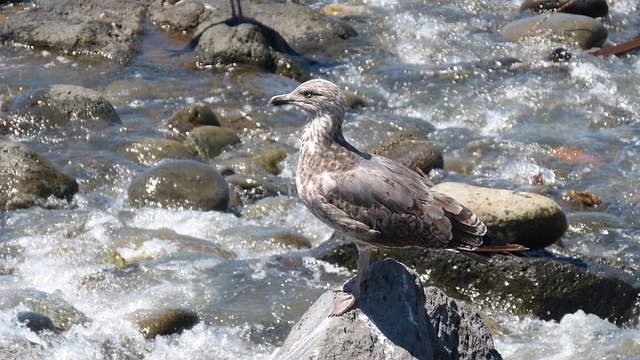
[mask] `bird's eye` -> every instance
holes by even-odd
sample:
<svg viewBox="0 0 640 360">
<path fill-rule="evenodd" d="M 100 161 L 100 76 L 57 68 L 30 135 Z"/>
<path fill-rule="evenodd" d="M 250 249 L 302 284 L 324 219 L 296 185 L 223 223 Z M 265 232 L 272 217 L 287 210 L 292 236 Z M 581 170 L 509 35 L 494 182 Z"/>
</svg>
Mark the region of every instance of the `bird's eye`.
<svg viewBox="0 0 640 360">
<path fill-rule="evenodd" d="M 311 92 L 306 92 L 302 94 L 304 95 L 302 96 L 304 96 L 309 99 L 310 98 L 311 98 L 315 95 Z"/>
</svg>

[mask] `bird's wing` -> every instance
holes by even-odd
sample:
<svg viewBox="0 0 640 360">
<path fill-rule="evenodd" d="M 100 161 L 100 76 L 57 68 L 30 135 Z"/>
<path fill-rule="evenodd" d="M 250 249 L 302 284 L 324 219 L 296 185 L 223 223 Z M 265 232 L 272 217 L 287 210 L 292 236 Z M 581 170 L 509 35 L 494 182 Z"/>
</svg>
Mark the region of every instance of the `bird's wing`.
<svg viewBox="0 0 640 360">
<path fill-rule="evenodd" d="M 462 245 L 471 247 L 478 246 L 482 243 L 481 237 L 487 229 L 477 229 L 484 226 L 473 213 L 449 197 L 430 190 L 430 183 L 415 172 L 391 160 L 381 157 L 374 156 L 370 159 L 361 161 L 356 167 L 347 171 L 328 173 L 334 184 L 330 188 L 326 188 L 326 200 L 356 220 L 379 232 L 390 242 L 388 246 L 412 245 L 438 248 Z"/>
</svg>

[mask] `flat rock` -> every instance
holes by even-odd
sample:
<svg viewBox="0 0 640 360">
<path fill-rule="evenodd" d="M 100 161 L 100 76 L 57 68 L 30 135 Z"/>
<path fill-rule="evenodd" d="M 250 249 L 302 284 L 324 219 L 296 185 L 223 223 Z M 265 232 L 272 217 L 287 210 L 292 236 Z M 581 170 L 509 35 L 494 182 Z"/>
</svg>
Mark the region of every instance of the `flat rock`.
<svg viewBox="0 0 640 360">
<path fill-rule="evenodd" d="M 46 87 L 33 90 L 16 96 L 12 101 L 9 109 L 12 116 L 11 123 L 7 124 L 10 132 L 16 132 L 34 130 L 42 130 L 57 126 L 64 126 L 74 122 L 81 122 L 85 128 L 97 128 L 114 124 L 121 124 L 120 118 L 110 102 L 97 92 L 83 87 L 72 85 L 51 85 Z"/>
<path fill-rule="evenodd" d="M 426 294 L 417 274 L 391 258 L 371 265 L 370 276 L 364 284 L 356 308 L 339 317 L 329 317 L 335 294 L 331 291 L 325 293 L 309 309 L 295 326 L 274 358 L 279 359 L 425 359 L 468 358 L 501 359 L 500 354 L 495 350 L 490 332 L 478 315 L 472 308 L 447 297 L 437 289 L 427 289 Z"/>
<path fill-rule="evenodd" d="M 452 297 L 469 301 L 480 309 L 506 311 L 519 315 L 530 314 L 545 320 L 559 321 L 563 316 L 581 310 L 618 324 L 623 324 L 633 321 L 640 289 L 634 287 L 629 279 L 625 279 L 618 270 L 600 265 L 589 264 L 577 259 L 560 259 L 545 257 L 518 257 L 511 255 L 494 255 L 489 263 L 479 262 L 459 253 L 440 250 L 414 249 L 380 249 L 372 253 L 372 261 L 389 257 L 395 258 L 418 272 L 426 283 L 440 288 Z M 334 235 L 331 239 L 311 250 L 311 255 L 325 261 L 354 269 L 357 256 L 356 245 L 343 237 Z"/>
<path fill-rule="evenodd" d="M 174 160 L 165 162 L 141 173 L 133 179 L 128 189 L 129 200 L 133 206 L 156 206 L 168 208 L 187 208 L 204 211 L 213 210 L 226 210 L 229 199 L 229 192 L 227 183 L 217 170 L 212 167 L 196 161 L 188 160 Z"/>
<path fill-rule="evenodd" d="M 206 125 L 215 126 L 221 126 L 217 118 L 217 117 L 209 106 L 203 103 L 196 103 L 179 110 L 170 117 L 164 120 L 162 124 L 162 128 L 172 139 L 183 140 L 188 132 L 197 127 Z"/>
<path fill-rule="evenodd" d="M 559 11 L 567 13 L 589 16 L 594 18 L 608 15 L 609 7 L 606 0 L 525 0 L 521 5 L 521 10 L 530 10 L 534 12 L 539 12 L 549 10 Z"/>
<path fill-rule="evenodd" d="M 153 165 L 164 159 L 196 159 L 196 154 L 191 148 L 177 141 L 173 140 L 158 138 L 149 138 L 140 140 L 128 141 L 117 144 L 113 147 L 115 151 L 136 162 L 147 165 Z"/>
<path fill-rule="evenodd" d="M 566 215 L 554 200 L 538 194 L 510 190 L 486 188 L 459 183 L 447 182 L 435 185 L 433 189 L 450 196 L 471 209 L 480 219 L 486 223 L 491 234 L 502 240 L 523 245 L 532 249 L 545 247 L 557 241 L 567 230 L 567 222 Z"/>
<path fill-rule="evenodd" d="M 126 1 L 122 0 L 112 1 L 86 0 L 79 5 L 77 1 L 69 0 L 52 1 L 42 0 L 34 0 L 32 5 L 25 11 L 7 9 L 10 11 L 0 28 L 0 41 L 9 41 L 28 45 L 38 49 L 44 49 L 62 52 L 73 55 L 89 55 L 112 59 L 122 63 L 130 61 L 136 50 L 136 36 L 142 32 L 142 17 L 145 7 L 144 1 Z"/>
<path fill-rule="evenodd" d="M 608 33 L 606 29 L 602 23 L 588 16 L 570 14 L 557 12 L 555 13 L 541 14 L 516 20 L 509 23 L 501 29 L 501 35 L 509 41 L 518 42 L 525 37 L 546 37 L 556 42 L 572 45 L 576 45 L 584 49 L 602 46 L 607 39 Z"/>
<path fill-rule="evenodd" d="M 181 308 L 168 308 L 164 309 L 150 310 L 143 309 L 135 311 L 133 315 L 134 321 L 140 332 L 144 335 L 146 339 L 153 339 L 159 335 L 168 335 L 180 333 L 184 330 L 191 328 L 199 322 L 199 318 L 196 313 L 190 310 Z"/>
<path fill-rule="evenodd" d="M 193 150 L 202 160 L 209 160 L 214 158 L 220 154 L 224 149 L 240 143 L 240 140 L 234 130 L 217 126 L 212 126 L 206 125 L 195 128 L 187 133 L 184 144 Z"/>
<path fill-rule="evenodd" d="M 78 190 L 78 184 L 74 178 L 60 171 L 46 159 L 26 146 L 19 143 L 0 139 L 0 209 L 9 210 L 43 204 L 49 196 L 70 200 Z"/>
</svg>

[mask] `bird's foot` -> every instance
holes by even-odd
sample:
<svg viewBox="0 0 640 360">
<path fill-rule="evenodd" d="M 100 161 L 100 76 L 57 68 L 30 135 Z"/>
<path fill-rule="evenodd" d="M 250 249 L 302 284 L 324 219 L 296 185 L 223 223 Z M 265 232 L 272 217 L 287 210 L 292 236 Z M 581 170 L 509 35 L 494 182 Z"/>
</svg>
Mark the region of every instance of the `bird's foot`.
<svg viewBox="0 0 640 360">
<path fill-rule="evenodd" d="M 338 288 L 333 291 L 337 294 L 334 297 L 333 307 L 331 311 L 330 316 L 340 316 L 347 312 L 353 308 L 355 304 L 356 298 L 353 294 L 346 292 L 339 288 Z"/>
</svg>

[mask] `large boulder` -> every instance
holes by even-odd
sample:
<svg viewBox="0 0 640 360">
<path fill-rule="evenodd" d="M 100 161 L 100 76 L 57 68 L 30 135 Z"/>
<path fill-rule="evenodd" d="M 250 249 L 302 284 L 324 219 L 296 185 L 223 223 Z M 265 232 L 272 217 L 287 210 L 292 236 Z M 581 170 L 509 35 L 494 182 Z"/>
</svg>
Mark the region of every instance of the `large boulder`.
<svg viewBox="0 0 640 360">
<path fill-rule="evenodd" d="M 22 10 L 7 8 L 7 14 L 0 29 L 0 42 L 9 41 L 28 45 L 38 49 L 47 49 L 74 55 L 93 55 L 115 60 L 123 63 L 127 62 L 133 57 L 136 47 L 135 37 L 143 31 L 142 16 L 145 6 L 144 1 L 112 1 L 86 0 L 81 3 L 71 0 L 50 1 L 44 0 L 34 0 L 27 10 Z"/>
<path fill-rule="evenodd" d="M 128 189 L 129 200 L 133 206 L 157 206 L 169 208 L 187 208 L 204 211 L 213 210 L 226 210 L 229 199 L 229 192 L 227 183 L 217 170 L 212 167 L 193 160 L 176 160 L 168 161 L 144 171 L 133 179 Z"/>
<path fill-rule="evenodd" d="M 80 121 L 87 128 L 94 128 L 116 124 L 121 124 L 121 120 L 110 102 L 97 92 L 83 87 L 72 85 L 52 85 L 34 90 L 16 96 L 12 101 L 9 109 L 11 114 L 8 123 L 0 122 L 0 132 L 17 132 L 33 130 L 43 130 L 57 126 L 64 126 L 75 121 Z"/>
<path fill-rule="evenodd" d="M 544 257 L 518 257 L 511 255 L 495 255 L 487 262 L 480 262 L 456 252 L 419 249 L 380 249 L 372 253 L 372 261 L 389 257 L 396 259 L 423 275 L 423 279 L 426 283 L 440 288 L 454 298 L 467 300 L 480 308 L 512 312 L 519 315 L 531 314 L 545 320 L 559 320 L 565 315 L 581 310 L 619 324 L 625 323 L 633 319 L 640 290 L 613 269 L 602 266 L 591 265 L 576 259 L 559 259 Z M 357 249 L 351 241 L 339 236 L 335 236 L 312 250 L 311 254 L 317 258 L 332 263 L 354 268 L 357 257 Z"/>
<path fill-rule="evenodd" d="M 294 327 L 275 357 L 277 359 L 417 359 L 443 359 L 464 358 L 501 359 L 500 354 L 495 350 L 490 332 L 480 317 L 470 306 L 452 300 L 435 288 L 424 289 L 417 274 L 394 260 L 388 259 L 371 265 L 370 276 L 364 284 L 356 308 L 339 317 L 329 317 L 335 294 L 331 291 L 325 293 L 311 307 Z"/>
<path fill-rule="evenodd" d="M 435 185 L 433 189 L 450 196 L 469 208 L 487 225 L 491 234 L 497 238 L 506 242 L 520 244 L 532 249 L 545 247 L 557 241 L 567 230 L 567 221 L 565 213 L 554 200 L 538 194 L 501 189 L 485 188 L 466 184 L 450 182 L 445 182 Z"/>
<path fill-rule="evenodd" d="M 554 41 L 566 44 L 575 45 L 579 46 L 584 49 L 588 49 L 601 46 L 605 43 L 608 33 L 603 24 L 597 20 L 587 16 L 555 12 L 528 17 L 513 21 L 504 26 L 500 34 L 509 41 L 518 42 L 527 37 L 547 37 Z"/>
<path fill-rule="evenodd" d="M 78 190 L 78 184 L 74 178 L 58 170 L 46 159 L 26 146 L 16 142 L 0 140 L 0 209 L 8 210 L 27 207 L 44 203 L 49 196 L 70 200 Z"/>
</svg>

